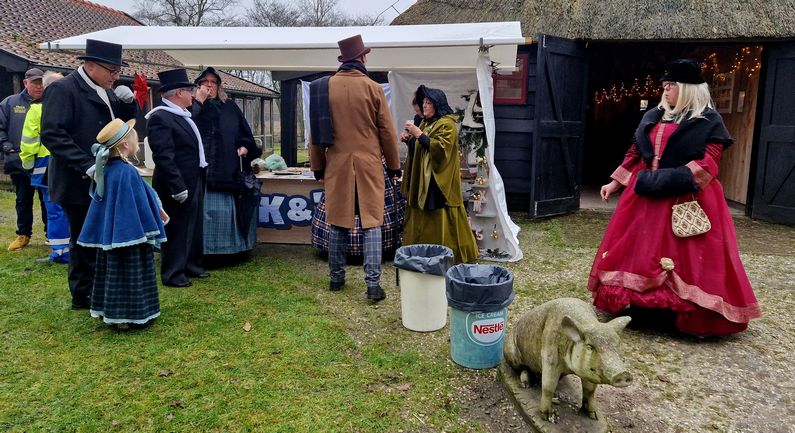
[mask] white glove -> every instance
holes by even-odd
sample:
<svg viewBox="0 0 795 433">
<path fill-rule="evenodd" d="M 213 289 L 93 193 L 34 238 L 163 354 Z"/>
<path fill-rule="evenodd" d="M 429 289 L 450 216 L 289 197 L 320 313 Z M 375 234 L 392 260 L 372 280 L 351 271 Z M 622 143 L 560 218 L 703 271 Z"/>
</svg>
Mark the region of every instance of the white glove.
<svg viewBox="0 0 795 433">
<path fill-rule="evenodd" d="M 93 179 L 96 169 L 96 164 L 94 164 L 85 171 L 87 172 L 85 172 L 89 179 Z"/>
<path fill-rule="evenodd" d="M 124 85 L 118 85 L 114 90 L 115 95 L 124 103 L 131 103 L 134 99 L 134 94 L 130 88 Z"/>
<path fill-rule="evenodd" d="M 172 195 L 172 198 L 179 203 L 184 203 L 188 198 L 188 191 L 184 190 L 179 193 L 175 194 Z"/>
</svg>

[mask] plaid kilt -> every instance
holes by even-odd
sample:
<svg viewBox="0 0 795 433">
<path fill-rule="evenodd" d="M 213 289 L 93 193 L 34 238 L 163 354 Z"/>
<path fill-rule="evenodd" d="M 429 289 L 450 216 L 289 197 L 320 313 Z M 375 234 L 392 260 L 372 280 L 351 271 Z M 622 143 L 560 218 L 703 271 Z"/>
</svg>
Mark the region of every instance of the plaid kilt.
<svg viewBox="0 0 795 433">
<path fill-rule="evenodd" d="M 400 183 L 394 185 L 384 169 L 385 186 L 384 219 L 382 229 L 382 251 L 391 252 L 401 246 L 402 238 L 402 232 L 406 203 L 405 198 L 400 194 Z M 329 225 L 326 220 L 325 193 L 318 204 L 314 207 L 311 224 L 312 244 L 316 249 L 327 252 L 329 243 Z M 348 245 L 345 251 L 348 256 L 362 257 L 364 240 L 359 216 L 357 215 L 354 222 L 354 228 L 349 231 Z"/>
<path fill-rule="evenodd" d="M 104 251 L 98 248 L 93 290 L 91 296 L 90 313 L 92 317 L 102 317 L 103 321 L 110 324 L 125 323 L 144 324 L 160 315 L 160 311 L 155 263 L 152 245 L 144 243 L 136 245 Z"/>
<path fill-rule="evenodd" d="M 243 234 L 237 222 L 237 210 L 233 193 L 207 189 L 204 196 L 203 223 L 203 251 L 204 255 L 227 254 L 235 254 L 240 252 L 252 250 L 256 241 L 257 211 L 253 212 L 251 217 L 253 221 L 249 226 L 248 233 Z"/>
</svg>

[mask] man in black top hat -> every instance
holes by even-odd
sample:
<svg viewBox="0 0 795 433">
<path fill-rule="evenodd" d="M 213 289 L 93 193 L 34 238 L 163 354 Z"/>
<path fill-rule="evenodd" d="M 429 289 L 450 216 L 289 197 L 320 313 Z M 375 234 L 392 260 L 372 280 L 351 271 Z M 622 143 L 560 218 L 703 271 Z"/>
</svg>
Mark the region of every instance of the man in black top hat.
<svg viewBox="0 0 795 433">
<path fill-rule="evenodd" d="M 48 170 L 49 186 L 51 200 L 60 204 L 64 209 L 69 221 L 70 239 L 69 285 L 72 296 L 72 309 L 89 309 L 94 273 L 96 251 L 76 244 L 90 204 L 89 188 L 94 171 L 95 156 L 90 151 L 99 131 L 115 117 L 126 121 L 134 117 L 136 109 L 132 92 L 127 86 L 119 86 L 113 91 L 112 85 L 119 78 L 122 66 L 128 66 L 122 59 L 122 45 L 89 39 L 86 43 L 86 54 L 77 58 L 84 60 L 84 64 L 71 74 L 47 87 L 43 98 L 41 140 L 52 153 Z"/>
<path fill-rule="evenodd" d="M 147 114 L 147 140 L 152 151 L 155 168 L 152 184 L 162 201 L 164 209 L 171 219 L 166 226 L 167 241 L 161 247 L 161 280 L 165 286 L 186 287 L 192 285 L 188 277 L 205 278 L 209 276 L 204 270 L 201 263 L 203 248 L 203 203 L 206 160 L 201 137 L 188 109 L 192 105 L 194 84 L 189 80 L 185 69 L 174 69 L 158 73 L 162 103 Z"/>
<path fill-rule="evenodd" d="M 43 73 L 39 68 L 32 68 L 25 72 L 24 89 L 18 94 L 9 96 L 0 103 L 0 143 L 4 156 L 4 172 L 10 176 L 16 192 L 17 237 L 8 247 L 8 251 L 16 251 L 26 246 L 30 241 L 32 235 L 33 215 L 33 202 L 36 190 L 31 184 L 31 177 L 27 170 L 23 169 L 19 155 L 23 127 L 30 104 L 41 99 L 43 91 L 42 81 Z M 42 217 L 46 234 L 47 216 L 42 193 L 40 189 L 38 193 Z"/>
</svg>

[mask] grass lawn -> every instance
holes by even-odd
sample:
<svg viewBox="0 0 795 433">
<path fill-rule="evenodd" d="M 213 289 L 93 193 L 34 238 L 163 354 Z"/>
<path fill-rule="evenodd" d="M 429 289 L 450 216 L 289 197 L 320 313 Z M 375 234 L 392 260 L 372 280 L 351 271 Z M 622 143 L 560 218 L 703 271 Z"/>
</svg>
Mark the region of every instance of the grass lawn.
<svg viewBox="0 0 795 433">
<path fill-rule="evenodd" d="M 376 329 L 368 320 L 380 320 L 394 328 L 396 317 L 387 308 L 370 306 L 364 299 L 362 276 L 349 276 L 351 289 L 342 292 L 343 305 L 334 305 L 332 294 L 319 290 L 327 285 L 325 263 L 316 258 L 309 247 L 258 246 L 249 262 L 233 267 L 213 270 L 211 279 L 196 280 L 190 289 L 160 288 L 162 315 L 150 329 L 122 332 L 89 317 L 86 311 L 70 311 L 65 265 L 35 264 L 33 259 L 48 254 L 43 242 L 42 225 L 36 225 L 33 244 L 19 252 L 0 251 L 0 335 L 0 431 L 214 431 L 333 432 L 342 431 L 391 432 L 422 423 L 445 426 L 446 431 L 469 431 L 472 427 L 457 420 L 455 404 L 431 404 L 423 397 L 451 392 L 448 379 L 456 371 L 446 363 L 446 345 L 428 353 L 412 344 L 395 347 L 392 332 L 358 341 L 353 325 Z M 14 239 L 13 193 L 0 192 L 0 240 Z M 426 336 L 397 328 L 399 333 L 419 340 Z M 365 312 L 349 318 L 354 307 Z M 252 324 L 249 333 L 243 330 L 245 323 Z M 423 413 L 423 420 L 408 413 Z M 392 303 L 398 302 L 392 290 Z"/>
<path fill-rule="evenodd" d="M 391 432 L 487 432 L 528 431 L 502 390 L 494 369 L 479 371 L 460 368 L 449 360 L 449 328 L 427 334 L 408 331 L 400 323 L 400 302 L 391 263 L 384 263 L 382 283 L 389 297 L 375 307 L 365 300 L 362 267 L 349 266 L 346 288 L 340 292 L 327 291 L 327 265 L 307 246 L 258 245 L 248 261 L 236 266 L 210 270 L 212 276 L 184 289 L 160 287 L 161 317 L 148 329 L 122 332 L 89 317 L 88 311 L 71 311 L 65 265 L 36 264 L 33 259 L 47 255 L 40 222 L 34 228 L 33 244 L 19 252 L 6 252 L 5 247 L 15 236 L 14 195 L 0 191 L 0 417 L 0 432 Z M 598 387 L 600 406 L 614 432 L 745 431 L 772 431 L 795 422 L 791 392 L 795 372 L 788 356 L 795 348 L 791 278 L 795 270 L 795 229 L 742 219 L 737 223 L 742 256 L 766 315 L 740 336 L 723 339 L 701 340 L 665 332 L 629 329 L 623 334 L 624 359 L 636 380 L 629 388 Z M 569 296 L 591 299 L 585 285 L 593 257 L 609 215 L 581 211 L 565 217 L 535 221 L 513 216 L 522 229 L 519 238 L 526 258 L 506 266 L 514 272 L 517 296 L 509 311 L 509 323 L 529 308 L 554 298 Z"/>
</svg>

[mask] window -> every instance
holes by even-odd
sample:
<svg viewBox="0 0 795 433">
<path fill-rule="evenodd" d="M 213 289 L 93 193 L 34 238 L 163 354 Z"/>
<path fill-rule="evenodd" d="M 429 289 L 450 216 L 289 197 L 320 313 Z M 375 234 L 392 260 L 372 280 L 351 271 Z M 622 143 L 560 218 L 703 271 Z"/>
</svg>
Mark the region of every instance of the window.
<svg viewBox="0 0 795 433">
<path fill-rule="evenodd" d="M 494 97 L 494 103 L 504 105 L 522 105 L 526 103 L 527 93 L 527 85 L 529 53 L 517 53 L 516 66 L 516 71 L 512 72 L 493 73 Z"/>
</svg>

